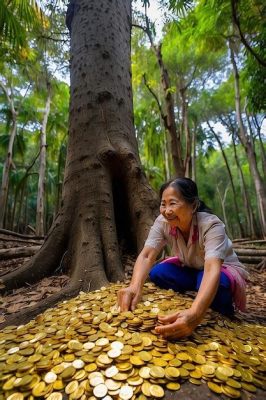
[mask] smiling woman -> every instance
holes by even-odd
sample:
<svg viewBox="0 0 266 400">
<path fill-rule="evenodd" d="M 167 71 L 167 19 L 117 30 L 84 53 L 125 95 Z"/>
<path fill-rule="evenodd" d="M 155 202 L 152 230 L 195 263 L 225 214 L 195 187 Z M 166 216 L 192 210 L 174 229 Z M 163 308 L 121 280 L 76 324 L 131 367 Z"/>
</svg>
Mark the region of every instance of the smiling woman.
<svg viewBox="0 0 266 400">
<path fill-rule="evenodd" d="M 119 291 L 118 296 L 118 302 L 122 310 L 134 309 L 140 299 L 143 285 L 148 275 L 155 284 L 164 289 L 172 289 L 179 292 L 189 291 L 199 291 L 190 309 L 175 313 L 165 317 L 159 317 L 159 326 L 155 329 L 165 337 L 176 338 L 190 335 L 203 318 L 209 306 L 224 315 L 231 316 L 234 312 L 234 307 L 243 311 L 245 307 L 245 281 L 248 275 L 232 248 L 232 243 L 226 234 L 224 225 L 199 198 L 196 184 L 190 178 L 178 178 L 164 184 L 161 188 L 160 193 L 161 199 L 160 212 L 151 229 L 143 249 L 137 259 L 130 286 Z M 165 245 L 169 245 L 171 249 L 171 257 L 154 265 L 157 257 Z"/>
</svg>

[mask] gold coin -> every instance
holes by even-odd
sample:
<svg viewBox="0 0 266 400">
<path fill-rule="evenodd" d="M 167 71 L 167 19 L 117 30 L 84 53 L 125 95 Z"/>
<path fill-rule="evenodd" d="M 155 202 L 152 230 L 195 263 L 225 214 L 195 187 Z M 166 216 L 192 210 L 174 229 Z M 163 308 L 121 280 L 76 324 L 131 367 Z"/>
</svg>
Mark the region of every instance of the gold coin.
<svg viewBox="0 0 266 400">
<path fill-rule="evenodd" d="M 62 400 L 63 398 L 63 397 L 62 393 L 58 392 L 52 392 L 47 398 L 47 400 Z"/>
<path fill-rule="evenodd" d="M 222 387 L 219 385 L 213 382 L 207 382 L 207 384 L 210 390 L 218 394 L 220 394 L 224 391 L 222 391 Z"/>
<path fill-rule="evenodd" d="M 169 366 L 178 367 L 182 365 L 182 363 L 179 359 L 175 358 L 169 361 Z"/>
<path fill-rule="evenodd" d="M 130 361 L 132 365 L 139 366 L 143 365 L 145 364 L 143 360 L 138 356 L 131 355 L 130 357 Z"/>
<path fill-rule="evenodd" d="M 189 378 L 189 382 L 195 385 L 201 385 L 202 382 L 198 379 L 193 378 Z"/>
<path fill-rule="evenodd" d="M 150 388 L 150 392 L 153 397 L 158 398 L 162 398 L 164 395 L 164 391 L 162 387 L 158 385 L 151 385 Z"/>
<path fill-rule="evenodd" d="M 230 378 L 228 379 L 227 379 L 226 383 L 227 385 L 236 389 L 240 389 L 241 387 L 241 383 L 231 378 Z"/>
<path fill-rule="evenodd" d="M 181 352 L 177 354 L 176 357 L 177 358 L 182 361 L 186 361 L 190 359 L 190 357 L 187 353 L 183 352 Z"/>
<path fill-rule="evenodd" d="M 227 366 L 218 366 L 216 372 L 220 373 L 225 376 L 230 377 L 234 375 L 234 371 L 231 367 Z"/>
<path fill-rule="evenodd" d="M 213 365 L 204 364 L 206 365 L 201 365 L 201 370 L 203 375 L 207 376 L 211 376 L 214 375 L 215 371 L 215 367 L 211 366 Z"/>
<path fill-rule="evenodd" d="M 104 383 L 106 386 L 109 392 L 109 390 L 116 390 L 120 388 L 121 386 L 121 382 L 118 382 L 113 380 L 109 378 L 110 379 L 106 379 Z"/>
<path fill-rule="evenodd" d="M 154 358 L 153 360 L 153 364 L 157 366 L 164 367 L 168 365 L 168 362 L 165 360 L 161 358 Z"/>
<path fill-rule="evenodd" d="M 165 375 L 170 377 L 171 378 L 176 378 L 180 376 L 180 372 L 179 369 L 178 369 L 174 367 L 169 367 L 165 369 Z"/>
<path fill-rule="evenodd" d="M 32 393 L 34 397 L 40 397 L 44 395 L 46 393 L 47 389 L 47 388 L 44 381 L 42 381 L 38 383 L 37 384 L 32 390 Z"/>
<path fill-rule="evenodd" d="M 61 374 L 60 373 L 60 378 L 63 379 L 67 379 L 71 377 L 75 374 L 76 370 L 73 366 L 68 366 L 70 367 L 65 368 Z"/>
<path fill-rule="evenodd" d="M 143 367 L 141 368 L 140 368 L 139 372 L 139 376 L 144 379 L 149 379 L 150 375 L 150 368 L 148 367 Z"/>
<path fill-rule="evenodd" d="M 144 382 L 141 387 L 141 390 L 144 395 L 148 397 L 152 396 L 151 395 L 150 389 L 151 385 L 149 382 Z"/>
<path fill-rule="evenodd" d="M 64 387 L 65 386 L 62 380 L 56 380 L 53 385 L 53 389 L 58 390 L 62 390 Z"/>
<path fill-rule="evenodd" d="M 166 388 L 170 390 L 176 391 L 180 389 L 181 385 L 177 382 L 169 382 L 166 384 Z"/>
<path fill-rule="evenodd" d="M 22 393 L 18 393 L 16 392 L 7 397 L 7 400 L 22 400 L 24 399 L 24 395 Z"/>
<path fill-rule="evenodd" d="M 159 366 L 153 366 L 152 368 L 151 366 L 150 372 L 150 376 L 154 377 L 155 378 L 163 378 L 165 376 L 165 372 L 163 368 Z"/>
<path fill-rule="evenodd" d="M 248 391 L 252 393 L 256 393 L 256 389 L 257 390 L 255 386 L 251 384 L 245 382 L 241 382 L 241 385 L 243 389 Z"/>
<path fill-rule="evenodd" d="M 232 398 L 239 398 L 241 396 L 241 392 L 239 391 L 238 390 L 226 385 L 222 385 L 222 389 L 223 393 Z"/>
<path fill-rule="evenodd" d="M 130 376 L 127 380 L 127 383 L 132 386 L 140 386 L 143 382 L 143 378 L 139 376 L 135 376 L 137 377 L 131 377 L 130 379 Z"/>
<path fill-rule="evenodd" d="M 95 363 L 91 363 L 91 364 L 85 366 L 84 368 L 86 372 L 92 372 L 97 370 L 97 365 Z"/>
<path fill-rule="evenodd" d="M 152 355 L 148 352 L 144 351 L 140 351 L 138 355 L 141 360 L 147 362 L 152 360 Z"/>
<path fill-rule="evenodd" d="M 78 382 L 79 381 L 74 380 L 76 381 L 71 381 L 70 384 L 69 382 L 65 388 L 65 392 L 66 394 L 70 394 L 77 390 L 79 385 Z"/>
</svg>

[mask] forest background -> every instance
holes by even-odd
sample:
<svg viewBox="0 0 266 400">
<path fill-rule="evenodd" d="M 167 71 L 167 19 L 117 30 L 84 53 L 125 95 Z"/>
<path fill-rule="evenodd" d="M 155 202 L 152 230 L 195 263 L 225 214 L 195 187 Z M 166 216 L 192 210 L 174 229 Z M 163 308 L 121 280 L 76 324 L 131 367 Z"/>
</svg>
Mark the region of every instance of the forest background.
<svg viewBox="0 0 266 400">
<path fill-rule="evenodd" d="M 265 120 L 266 98 L 265 84 L 266 74 L 266 6 L 263 0 L 232 1 L 228 0 L 168 1 L 164 0 L 156 2 L 161 14 L 158 28 L 149 10 L 155 1 L 133 2 L 132 53 L 132 80 L 134 99 L 134 119 L 136 136 L 142 165 L 151 186 L 157 190 L 164 181 L 178 175 L 188 176 L 197 181 L 201 197 L 226 224 L 229 234 L 232 238 L 247 237 L 266 237 L 265 209 L 266 197 L 265 179 L 266 175 L 266 138 Z M 0 227 L 22 233 L 33 231 L 38 235 L 46 234 L 60 207 L 68 135 L 69 93 L 68 77 L 69 61 L 69 33 L 65 25 L 65 18 L 68 1 L 48 1 L 21 0 L 0 2 L 0 173 L 2 177 L 0 201 Z"/>
</svg>

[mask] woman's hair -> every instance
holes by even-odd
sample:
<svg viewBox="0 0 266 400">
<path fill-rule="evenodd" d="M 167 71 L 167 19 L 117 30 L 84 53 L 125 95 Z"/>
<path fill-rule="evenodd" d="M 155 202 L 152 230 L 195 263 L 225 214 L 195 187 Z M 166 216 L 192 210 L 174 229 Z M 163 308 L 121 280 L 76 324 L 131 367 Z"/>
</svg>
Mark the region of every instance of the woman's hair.
<svg viewBox="0 0 266 400">
<path fill-rule="evenodd" d="M 201 200 L 199 199 L 198 194 L 198 190 L 197 186 L 195 182 L 189 178 L 178 178 L 169 181 L 163 184 L 160 189 L 160 198 L 162 198 L 162 195 L 165 190 L 169 187 L 173 187 L 177 192 L 179 192 L 185 201 L 190 204 L 195 204 L 196 208 L 195 211 L 202 212 L 212 213 L 211 209 Z"/>
</svg>

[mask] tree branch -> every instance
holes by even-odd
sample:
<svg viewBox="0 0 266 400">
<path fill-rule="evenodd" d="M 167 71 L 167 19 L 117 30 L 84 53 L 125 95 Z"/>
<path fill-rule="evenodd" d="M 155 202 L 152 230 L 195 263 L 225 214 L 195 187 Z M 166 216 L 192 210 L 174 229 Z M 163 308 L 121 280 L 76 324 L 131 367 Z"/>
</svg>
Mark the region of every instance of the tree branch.
<svg viewBox="0 0 266 400">
<path fill-rule="evenodd" d="M 146 78 L 146 74 L 143 74 L 144 83 L 147 88 L 152 95 L 155 99 L 157 104 L 162 118 L 165 124 L 167 124 L 167 116 L 164 114 L 160 103 L 158 97 L 151 87 L 149 85 Z"/>
<path fill-rule="evenodd" d="M 237 9 L 238 4 L 238 0 L 231 0 L 231 5 L 233 22 L 237 28 L 240 36 L 241 41 L 249 52 L 251 53 L 258 62 L 261 65 L 265 67 L 266 67 L 266 61 L 260 57 L 260 55 L 255 52 L 249 44 L 246 39 L 242 31 L 240 24 L 240 19 L 238 15 L 238 7 Z"/>
</svg>

